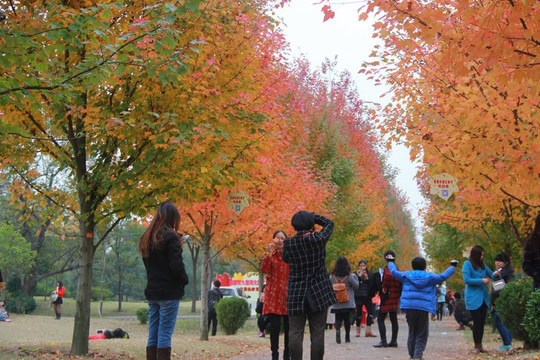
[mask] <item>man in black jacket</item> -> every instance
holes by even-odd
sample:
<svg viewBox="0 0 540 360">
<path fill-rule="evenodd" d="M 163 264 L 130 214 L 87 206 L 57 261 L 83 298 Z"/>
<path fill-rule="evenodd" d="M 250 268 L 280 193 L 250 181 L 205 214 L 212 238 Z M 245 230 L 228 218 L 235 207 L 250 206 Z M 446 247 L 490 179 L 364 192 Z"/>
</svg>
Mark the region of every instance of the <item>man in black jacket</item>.
<svg viewBox="0 0 540 360">
<path fill-rule="evenodd" d="M 328 307 L 338 302 L 332 289 L 325 263 L 326 244 L 333 231 L 334 223 L 323 216 L 305 211 L 300 211 L 293 216 L 291 223 L 297 232 L 295 236 L 285 239 L 282 254 L 283 261 L 289 264 L 289 270 L 287 304 L 287 310 L 289 318 L 289 345 L 291 360 L 301 360 L 303 351 L 303 339 L 306 320 L 309 319 L 311 347 L 311 360 L 322 360 L 324 356 L 324 335 Z M 321 232 L 316 232 L 314 226 L 316 224 L 322 226 Z"/>
<path fill-rule="evenodd" d="M 215 304 L 220 301 L 224 297 L 219 289 L 221 285 L 221 283 L 218 279 L 213 282 L 214 287 L 208 291 L 208 328 L 210 329 L 212 323 L 212 331 L 211 336 L 215 336 L 217 332 L 217 326 L 218 322 L 217 317 L 217 313 L 215 309 Z"/>
</svg>

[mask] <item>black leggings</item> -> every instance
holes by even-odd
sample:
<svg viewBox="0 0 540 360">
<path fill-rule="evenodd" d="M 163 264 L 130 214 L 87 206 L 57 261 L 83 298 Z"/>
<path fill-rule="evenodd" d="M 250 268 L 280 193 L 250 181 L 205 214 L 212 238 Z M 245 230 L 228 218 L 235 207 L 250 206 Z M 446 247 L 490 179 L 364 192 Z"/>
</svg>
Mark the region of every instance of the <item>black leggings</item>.
<svg viewBox="0 0 540 360">
<path fill-rule="evenodd" d="M 335 326 L 336 330 L 340 330 L 341 328 L 342 323 L 343 323 L 345 330 L 346 334 L 350 334 L 351 323 L 350 319 L 351 315 L 350 312 L 337 312 L 339 313 L 335 313 Z"/>
<path fill-rule="evenodd" d="M 366 324 L 367 326 L 371 326 L 373 322 L 373 305 L 372 301 L 370 297 L 355 297 L 355 300 L 357 308 L 355 319 L 356 321 L 356 326 L 360 326 L 361 324 L 362 312 L 362 307 L 365 305 L 367 311 Z"/>
<path fill-rule="evenodd" d="M 388 313 L 392 326 L 392 332 L 391 343 L 395 343 L 397 341 L 398 331 L 399 330 L 397 316 L 397 312 L 391 312 L 387 313 L 380 313 L 377 319 L 379 330 L 381 341 L 383 343 L 387 343 L 386 329 L 384 321 Z"/>
<path fill-rule="evenodd" d="M 279 354 L 279 337 L 281 329 L 282 318 L 283 318 L 284 336 L 284 359 L 289 359 L 289 317 L 286 315 L 267 314 L 270 325 L 270 342 L 272 355 L 272 359 L 278 360 Z"/>
<path fill-rule="evenodd" d="M 487 312 L 487 305 L 483 302 L 480 308 L 474 310 L 470 310 L 473 322 L 473 338 L 475 344 L 481 344 L 482 342 L 484 332 L 484 328 Z"/>
</svg>

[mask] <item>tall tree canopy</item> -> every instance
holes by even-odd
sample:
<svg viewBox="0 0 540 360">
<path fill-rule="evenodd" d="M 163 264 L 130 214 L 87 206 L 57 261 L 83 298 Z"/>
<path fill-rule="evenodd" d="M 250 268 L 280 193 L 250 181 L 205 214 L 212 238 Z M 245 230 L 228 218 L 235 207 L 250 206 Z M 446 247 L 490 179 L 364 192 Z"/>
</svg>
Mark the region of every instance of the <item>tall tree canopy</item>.
<svg viewBox="0 0 540 360">
<path fill-rule="evenodd" d="M 486 223 L 507 224 L 508 232 L 522 244 L 540 207 L 539 167 L 540 168 L 538 119 L 540 87 L 540 62 L 540 9 L 536 1 L 460 1 L 368 0 L 359 10 L 361 21 L 373 15 L 375 36 L 384 42 L 372 54 L 375 59 L 361 71 L 378 82 L 390 85 L 391 101 L 379 117 L 381 131 L 390 135 L 391 140 L 402 141 L 410 148 L 412 158 L 419 158 L 424 164 L 422 178 L 446 172 L 459 179 L 459 193 L 447 203 L 436 201 L 431 202 L 431 219 L 436 223 L 449 223 L 460 229 L 479 228 Z M 330 19 L 334 14 L 327 3 L 323 9 Z"/>
</svg>

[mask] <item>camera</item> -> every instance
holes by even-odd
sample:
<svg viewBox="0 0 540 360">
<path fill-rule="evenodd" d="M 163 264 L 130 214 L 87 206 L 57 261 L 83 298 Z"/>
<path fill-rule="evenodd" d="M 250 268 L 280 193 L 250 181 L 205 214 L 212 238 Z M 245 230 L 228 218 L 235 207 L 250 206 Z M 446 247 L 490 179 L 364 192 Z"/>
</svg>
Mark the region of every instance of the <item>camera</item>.
<svg viewBox="0 0 540 360">
<path fill-rule="evenodd" d="M 4 21 L 7 17 L 6 13 L 2 10 L 0 8 L 0 21 Z"/>
</svg>

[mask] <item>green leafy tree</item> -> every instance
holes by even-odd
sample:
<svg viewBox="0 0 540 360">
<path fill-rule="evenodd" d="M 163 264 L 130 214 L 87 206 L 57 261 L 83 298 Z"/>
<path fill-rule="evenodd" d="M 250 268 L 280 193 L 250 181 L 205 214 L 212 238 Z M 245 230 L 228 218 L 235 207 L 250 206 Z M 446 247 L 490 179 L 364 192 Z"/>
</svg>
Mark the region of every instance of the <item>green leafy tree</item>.
<svg viewBox="0 0 540 360">
<path fill-rule="evenodd" d="M 31 249 L 30 245 L 26 240 L 12 225 L 5 223 L 0 223 L 0 263 L 2 266 L 3 276 L 12 275 L 21 278 L 27 270 L 32 267 L 35 261 L 36 252 Z"/>
<path fill-rule="evenodd" d="M 30 186 L 42 201 L 47 200 L 64 209 L 78 221 L 78 279 L 75 322 L 71 350 L 72 355 L 87 354 L 90 319 L 90 294 L 94 253 L 110 230 L 130 212 L 144 213 L 144 206 L 158 202 L 159 186 L 164 185 L 171 174 L 169 165 L 181 143 L 191 137 L 192 123 L 184 123 L 175 111 L 176 93 L 156 96 L 167 88 L 175 89 L 179 77 L 187 71 L 185 57 L 196 56 L 194 38 L 185 38 L 183 34 L 189 12 L 198 9 L 198 0 L 189 0 L 180 5 L 163 2 L 132 2 L 104 3 L 91 7 L 91 2 L 73 1 L 23 2 L 16 6 L 13 2 L 1 1 L 0 6 L 5 9 L 8 19 L 0 30 L 0 46 L 4 55 L 0 57 L 0 104 L 4 113 L 0 126 L 0 155 L 4 160 L 1 165 L 4 170 L 21 178 L 20 186 Z M 74 191 L 67 192 L 60 188 L 46 188 L 34 179 L 38 169 L 34 166 L 36 151 L 59 169 L 66 170 L 65 180 Z M 94 238 L 97 224 L 112 224 L 99 240 Z"/>
</svg>

